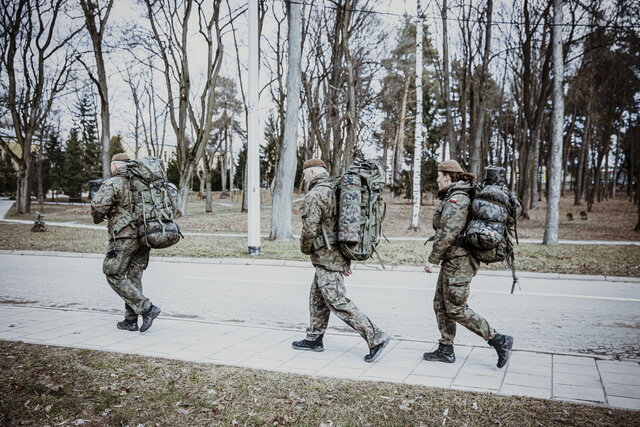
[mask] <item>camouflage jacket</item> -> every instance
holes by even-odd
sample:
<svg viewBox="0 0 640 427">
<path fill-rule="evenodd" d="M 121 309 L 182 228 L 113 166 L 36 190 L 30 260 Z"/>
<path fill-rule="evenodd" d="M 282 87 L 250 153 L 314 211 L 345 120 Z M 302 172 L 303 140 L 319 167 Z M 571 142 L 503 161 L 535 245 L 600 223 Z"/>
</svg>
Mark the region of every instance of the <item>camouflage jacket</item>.
<svg viewBox="0 0 640 427">
<path fill-rule="evenodd" d="M 337 230 L 338 224 L 334 214 L 335 201 L 335 188 L 329 175 L 323 173 L 312 180 L 309 186 L 309 190 L 306 196 L 302 213 L 302 228 L 300 246 L 302 253 L 310 255 L 312 265 L 322 267 L 330 271 L 347 271 L 350 266 L 350 260 L 343 255 L 337 244 Z"/>
<path fill-rule="evenodd" d="M 106 218 L 108 221 L 108 231 L 110 239 L 123 238 L 133 238 L 137 237 L 137 228 L 133 222 L 129 212 L 131 208 L 129 180 L 126 176 L 126 168 L 123 167 L 116 170 L 115 175 L 104 182 L 95 194 L 91 203 L 91 213 L 95 224 L 100 223 Z"/>
<path fill-rule="evenodd" d="M 473 187 L 469 184 L 461 181 L 452 184 L 447 188 L 441 192 L 441 203 L 436 209 L 433 219 L 433 226 L 435 233 L 433 240 L 433 249 L 427 261 L 432 264 L 438 264 L 443 260 L 468 255 L 468 251 L 463 247 L 457 245 L 458 238 L 465 229 L 471 205 L 471 199 L 467 192 Z"/>
</svg>

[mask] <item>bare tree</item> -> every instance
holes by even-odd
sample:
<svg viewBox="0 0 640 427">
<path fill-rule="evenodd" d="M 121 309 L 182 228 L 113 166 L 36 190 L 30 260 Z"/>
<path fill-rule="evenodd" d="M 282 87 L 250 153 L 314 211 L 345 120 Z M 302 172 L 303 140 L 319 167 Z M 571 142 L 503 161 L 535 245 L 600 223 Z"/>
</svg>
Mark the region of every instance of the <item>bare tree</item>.
<svg viewBox="0 0 640 427">
<path fill-rule="evenodd" d="M 78 58 L 86 68 L 90 78 L 97 87 L 100 101 L 102 160 L 102 171 L 103 179 L 110 178 L 110 117 L 108 91 L 107 78 L 104 59 L 103 48 L 103 44 L 104 34 L 109 16 L 113 5 L 113 0 L 106 0 L 106 4 L 99 6 L 99 0 L 80 0 L 80 4 L 85 18 L 85 25 L 91 39 L 96 63 L 97 79 L 87 65 L 80 57 Z"/>
<path fill-rule="evenodd" d="M 485 129 L 484 123 L 486 111 L 485 104 L 487 88 L 486 87 L 488 76 L 487 71 L 490 59 L 491 39 L 491 33 L 493 10 L 493 0 L 487 0 L 485 12 L 485 35 L 484 48 L 478 86 L 478 92 L 477 113 L 472 145 L 472 152 L 470 158 L 470 169 L 473 174 L 479 175 L 482 167 L 483 157 L 481 150 L 482 136 Z"/>
<path fill-rule="evenodd" d="M 151 25 L 153 39 L 162 62 L 164 76 L 168 98 L 168 114 L 176 137 L 178 166 L 180 173 L 180 178 L 177 202 L 177 215 L 185 215 L 190 181 L 198 163 L 202 157 L 211 133 L 215 88 L 223 57 L 222 30 L 219 17 L 221 0 L 214 0 L 213 4 L 200 0 L 186 0 L 179 4 L 165 0 L 145 0 L 147 8 L 147 17 Z M 191 95 L 193 77 L 190 69 L 188 56 L 190 35 L 189 24 L 196 19 L 198 24 L 198 33 L 206 44 L 207 63 L 204 82 L 197 103 Z M 187 134 L 188 124 L 193 130 L 193 139 Z"/>
<path fill-rule="evenodd" d="M 558 244 L 559 207 L 562 170 L 562 152 L 564 123 L 563 62 L 563 51 L 562 28 L 563 21 L 562 0 L 553 0 L 553 36 L 552 40 L 553 48 L 553 102 L 551 162 L 549 185 L 549 195 L 543 244 Z"/>
<path fill-rule="evenodd" d="M 443 31 L 442 35 L 443 39 L 443 64 L 442 68 L 443 82 L 443 94 L 445 109 L 445 132 L 446 141 L 448 145 L 451 158 L 457 159 L 458 155 L 457 143 L 454 137 L 453 119 L 451 110 L 450 87 L 450 76 L 449 53 L 448 24 L 448 20 L 447 16 L 448 10 L 448 5 L 447 0 L 443 0 L 441 11 Z M 445 150 L 443 150 L 443 156 Z"/>
<path fill-rule="evenodd" d="M 270 238 L 274 240 L 289 240 L 293 238 L 291 228 L 292 194 L 296 170 L 296 162 L 298 119 L 298 114 L 300 103 L 301 84 L 300 79 L 301 41 L 301 4 L 294 2 L 288 2 L 288 58 L 287 81 L 287 96 L 286 115 L 284 127 L 284 139 L 280 151 L 275 180 L 272 205 L 272 224 Z"/>
<path fill-rule="evenodd" d="M 2 111 L 2 115 L 9 115 L 15 134 L 10 138 L 4 135 L 0 137 L 0 145 L 7 151 L 18 166 L 17 211 L 22 214 L 30 212 L 30 171 L 32 160 L 32 145 L 34 136 L 41 131 L 51 111 L 54 102 L 70 80 L 71 76 L 71 67 L 75 59 L 70 49 L 66 49 L 72 39 L 80 32 L 81 28 L 71 29 L 59 37 L 55 37 L 62 8 L 65 4 L 65 0 L 23 0 L 18 2 L 11 0 L 0 0 L 0 33 L 6 34 L 2 48 L 2 80 L 7 79 L 6 98 L 7 109 Z M 10 139 L 17 142 L 17 146 L 10 143 Z"/>
</svg>

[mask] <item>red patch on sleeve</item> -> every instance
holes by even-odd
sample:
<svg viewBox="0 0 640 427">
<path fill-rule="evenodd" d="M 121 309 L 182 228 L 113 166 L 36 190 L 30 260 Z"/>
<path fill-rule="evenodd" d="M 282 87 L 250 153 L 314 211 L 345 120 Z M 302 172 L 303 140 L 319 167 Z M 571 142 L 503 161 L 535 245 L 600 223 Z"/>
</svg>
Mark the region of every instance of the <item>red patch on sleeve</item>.
<svg viewBox="0 0 640 427">
<path fill-rule="evenodd" d="M 457 199 L 453 198 L 452 197 L 449 201 L 453 203 L 456 203 L 457 201 Z"/>
</svg>

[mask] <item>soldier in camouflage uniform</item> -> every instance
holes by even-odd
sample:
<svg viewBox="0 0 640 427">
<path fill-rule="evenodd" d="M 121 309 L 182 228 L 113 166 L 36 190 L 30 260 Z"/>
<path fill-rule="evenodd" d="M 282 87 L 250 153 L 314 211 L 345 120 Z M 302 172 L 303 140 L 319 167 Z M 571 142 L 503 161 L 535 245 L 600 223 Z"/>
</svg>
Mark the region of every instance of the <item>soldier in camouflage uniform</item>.
<svg viewBox="0 0 640 427">
<path fill-rule="evenodd" d="M 334 214 L 335 202 L 335 186 L 322 161 L 318 159 L 312 159 L 305 162 L 303 166 L 305 181 L 308 185 L 309 190 L 306 196 L 302 214 L 303 224 L 300 243 L 302 253 L 310 255 L 311 262 L 317 268 L 309 295 L 310 325 L 306 332 L 306 339 L 291 343 L 294 349 L 300 350 L 323 351 L 323 337 L 332 312 L 356 331 L 365 339 L 371 352 L 363 357 L 366 362 L 374 362 L 391 339 L 382 331 L 347 297 L 343 276 L 351 275 L 350 260 L 343 255 L 337 244 L 337 220 Z"/>
<path fill-rule="evenodd" d="M 432 264 L 441 264 L 433 305 L 441 337 L 436 351 L 424 353 L 423 358 L 428 361 L 437 361 L 453 363 L 455 359 L 453 344 L 456 332 L 456 322 L 480 336 L 496 349 L 498 356 L 497 366 L 501 368 L 507 363 L 514 338 L 496 332 L 483 317 L 473 311 L 467 304 L 470 291 L 470 282 L 479 269 L 479 262 L 470 254 L 461 241 L 461 234 L 465 229 L 471 204 L 470 192 L 475 176 L 464 172 L 456 160 L 448 160 L 438 165 L 438 176 L 439 196 L 442 201 L 434 213 L 433 226 L 435 233 L 433 237 L 433 249 L 424 268 L 427 273 L 432 273 Z"/>
<path fill-rule="evenodd" d="M 106 257 L 103 263 L 103 271 L 110 286 L 125 302 L 125 319 L 117 324 L 118 329 L 133 331 L 138 331 L 138 316 L 141 315 L 143 322 L 139 329 L 142 333 L 151 327 L 153 320 L 160 314 L 160 309 L 152 303 L 142 292 L 142 275 L 148 264 L 150 248 L 140 244 L 137 238 L 137 225 L 131 222 L 129 212 L 131 208 L 129 181 L 126 175 L 126 164 L 130 159 L 124 152 L 113 156 L 111 164 L 111 171 L 113 176 L 104 182 L 94 196 L 91 205 L 91 213 L 95 224 L 102 222 L 106 218 L 108 222 L 109 245 Z"/>
</svg>

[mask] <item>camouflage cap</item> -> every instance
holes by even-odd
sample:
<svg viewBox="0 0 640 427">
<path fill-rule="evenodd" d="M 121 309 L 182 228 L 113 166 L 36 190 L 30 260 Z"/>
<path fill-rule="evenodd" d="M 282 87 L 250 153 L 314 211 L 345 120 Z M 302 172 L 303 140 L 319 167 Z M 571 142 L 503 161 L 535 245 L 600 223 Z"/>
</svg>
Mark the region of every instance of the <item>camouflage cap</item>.
<svg viewBox="0 0 640 427">
<path fill-rule="evenodd" d="M 111 161 L 113 162 L 116 161 L 121 161 L 126 162 L 130 161 L 130 157 L 125 153 L 118 153 L 113 156 Z"/>
<path fill-rule="evenodd" d="M 303 166 L 303 170 L 313 167 L 322 167 L 326 169 L 326 165 L 325 164 L 321 159 L 314 158 L 308 160 L 304 162 Z"/>
<path fill-rule="evenodd" d="M 457 161 L 453 160 L 448 160 L 438 164 L 437 170 L 443 172 L 464 173 L 466 173 L 465 172 Z"/>
</svg>

